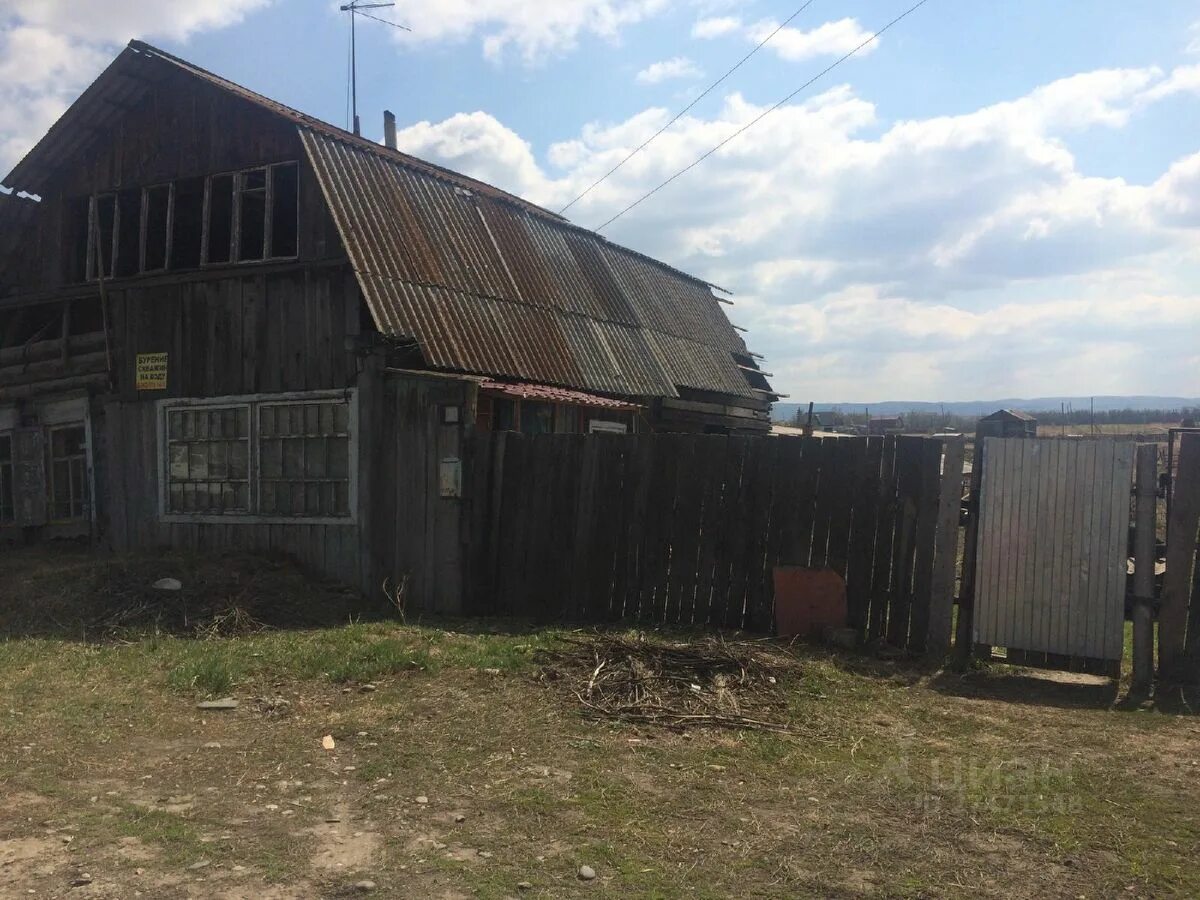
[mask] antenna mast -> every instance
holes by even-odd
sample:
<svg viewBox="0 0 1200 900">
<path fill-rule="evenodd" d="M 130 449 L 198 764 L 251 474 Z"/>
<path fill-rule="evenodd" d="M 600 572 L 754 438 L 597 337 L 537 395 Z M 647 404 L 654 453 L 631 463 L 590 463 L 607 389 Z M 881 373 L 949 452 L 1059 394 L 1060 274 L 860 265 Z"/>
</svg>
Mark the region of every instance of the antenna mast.
<svg viewBox="0 0 1200 900">
<path fill-rule="evenodd" d="M 346 4 L 339 7 L 341 11 L 350 13 L 351 25 L 351 88 L 352 98 L 353 132 L 356 136 L 361 134 L 359 117 L 357 111 L 357 75 L 356 52 L 356 36 L 355 19 L 360 10 L 367 9 L 378 9 L 396 6 L 394 2 L 381 2 L 367 3 L 360 0 L 353 0 Z M 377 20 L 404 30 L 410 30 L 405 26 L 382 19 Z M 379 18 L 368 14 L 362 13 L 369 18 Z"/>
</svg>

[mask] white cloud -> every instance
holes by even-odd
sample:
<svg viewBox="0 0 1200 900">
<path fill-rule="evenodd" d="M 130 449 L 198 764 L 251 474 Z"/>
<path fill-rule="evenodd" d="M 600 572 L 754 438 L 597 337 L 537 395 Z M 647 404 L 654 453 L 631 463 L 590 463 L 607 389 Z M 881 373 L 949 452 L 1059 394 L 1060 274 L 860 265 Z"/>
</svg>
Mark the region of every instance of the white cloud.
<svg viewBox="0 0 1200 900">
<path fill-rule="evenodd" d="M 864 30 L 854 18 L 844 18 L 840 20 L 825 23 L 808 31 L 792 27 L 785 27 L 772 37 L 766 48 L 772 50 L 785 61 L 797 62 L 824 55 L 840 56 L 853 50 L 869 38 L 872 33 Z M 773 32 L 779 25 L 778 21 L 764 20 L 747 27 L 745 31 L 746 37 L 757 44 Z M 878 40 L 865 46 L 860 53 L 869 53 L 877 46 Z"/>
<path fill-rule="evenodd" d="M 699 20 L 693 25 L 691 33 L 693 38 L 702 39 L 711 39 L 724 36 L 741 30 L 742 24 L 740 18 L 729 16 L 712 17 Z"/>
<path fill-rule="evenodd" d="M 222 28 L 239 22 L 250 12 L 268 5 L 272 0 L 156 0 L 152 4 L 141 0 L 109 0 L 81 3 L 76 0 L 6 0 L 10 13 L 25 24 L 91 43 L 125 42 L 134 37 L 148 38 L 156 36 L 182 40 L 198 32 Z"/>
<path fill-rule="evenodd" d="M 617 38 L 622 28 L 638 23 L 663 11 L 669 6 L 669 0 L 560 0 L 532 3 L 527 0 L 441 0 L 433 5 L 423 0 L 397 0 L 396 8 L 388 11 L 396 20 L 418 25 L 411 33 L 397 33 L 396 39 L 406 43 L 435 43 L 478 39 L 487 58 L 498 62 L 513 50 L 528 64 L 572 50 L 582 36 L 588 35 L 610 40 Z"/>
<path fill-rule="evenodd" d="M 1138 110 L 1159 97 L 1176 74 L 1145 68 L 1089 72 L 1046 84 L 1023 96 L 960 115 L 896 121 L 880 131 L 880 111 L 845 85 L 783 108 L 613 225 L 606 235 L 736 290 L 732 320 L 750 329 L 749 342 L 767 356 L 778 387 L 798 397 L 877 399 L 901 395 L 967 399 L 972 396 L 1091 392 L 1200 394 L 1200 370 L 1190 367 L 1200 316 L 1200 153 L 1182 158 L 1149 185 L 1082 172 L 1068 144 L 1093 129 L 1129 129 Z M 492 117 L 452 120 L 422 126 L 408 137 L 409 150 L 485 177 L 555 209 L 579 192 L 667 121 L 667 110 L 648 109 L 619 123 L 595 123 L 548 149 L 543 162 L 521 138 Z M 572 209 L 572 217 L 587 226 L 604 220 L 723 139 L 764 108 L 732 93 L 713 115 L 685 118 Z"/>
<path fill-rule="evenodd" d="M 163 37 L 182 40 L 198 32 L 235 24 L 251 12 L 269 4 L 272 0 L 157 0 L 153 3 L 131 0 L 80 3 L 69 0 L 4 0 L 0 25 L 0 178 L 21 158 L 117 53 L 120 45 L 135 37 L 150 39 Z"/>
<path fill-rule="evenodd" d="M 685 57 L 677 56 L 670 59 L 655 62 L 636 73 L 635 80 L 640 84 L 655 85 L 667 80 L 684 79 L 692 79 L 701 77 L 704 73 L 695 62 Z"/>
</svg>

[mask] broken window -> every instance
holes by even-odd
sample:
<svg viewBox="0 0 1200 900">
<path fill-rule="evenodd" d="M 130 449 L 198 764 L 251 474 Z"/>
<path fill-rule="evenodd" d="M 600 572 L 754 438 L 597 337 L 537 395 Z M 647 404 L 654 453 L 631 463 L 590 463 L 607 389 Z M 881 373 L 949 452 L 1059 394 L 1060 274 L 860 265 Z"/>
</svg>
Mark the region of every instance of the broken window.
<svg viewBox="0 0 1200 900">
<path fill-rule="evenodd" d="M 0 434 L 0 525 L 15 523 L 15 512 L 13 478 L 13 461 L 12 434 Z"/>
<path fill-rule="evenodd" d="M 237 241 L 239 262 L 262 260 L 266 254 L 267 200 L 267 169 L 252 169 L 238 175 L 237 207 L 238 217 Z"/>
<path fill-rule="evenodd" d="M 92 197 L 89 206 L 89 220 L 87 266 L 86 272 L 88 280 L 94 280 L 100 277 L 108 278 L 112 277 L 117 253 L 117 234 L 119 215 L 116 194 L 105 194 Z"/>
<path fill-rule="evenodd" d="M 271 185 L 270 258 L 290 258 L 298 255 L 298 185 L 299 169 L 297 163 L 288 163 L 270 167 Z"/>
<path fill-rule="evenodd" d="M 118 218 L 117 251 L 113 270 L 104 272 L 105 277 L 129 277 L 138 274 L 140 267 L 141 246 L 140 235 L 140 224 L 142 216 L 142 193 L 140 189 L 123 190 L 117 194 Z"/>
<path fill-rule="evenodd" d="M 171 240 L 170 265 L 171 269 L 193 269 L 199 267 L 201 258 L 204 211 L 204 194 L 205 178 L 199 177 L 177 181 L 174 188 Z"/>
<path fill-rule="evenodd" d="M 104 328 L 104 318 L 101 303 L 98 297 L 71 300 L 69 304 L 67 329 L 69 337 L 102 332 Z"/>
<path fill-rule="evenodd" d="M 492 431 L 515 431 L 517 427 L 517 407 L 515 401 L 507 398 L 495 398 L 493 402 Z"/>
<path fill-rule="evenodd" d="M 258 411 L 259 469 L 259 513 L 266 515 L 313 517 L 349 516 L 350 457 L 349 404 L 343 400 L 317 403 L 296 403 L 260 406 Z"/>
<path fill-rule="evenodd" d="M 525 435 L 549 434 L 554 432 L 555 407 L 549 403 L 526 400 L 522 401 L 520 418 L 521 430 Z"/>
<path fill-rule="evenodd" d="M 88 279 L 89 242 L 90 232 L 89 223 L 90 197 L 83 196 L 69 199 L 65 204 L 65 221 L 64 225 L 65 247 L 64 271 L 68 282 L 79 282 Z"/>
<path fill-rule="evenodd" d="M 249 441 L 249 406 L 175 408 L 167 410 L 167 472 L 166 511 L 173 513 L 208 514 L 246 513 L 250 508 Z"/>
<path fill-rule="evenodd" d="M 141 272 L 161 272 L 167 268 L 170 248 L 170 222 L 172 210 L 172 185 L 166 184 L 146 188 L 142 193 L 141 220 Z"/>
<path fill-rule="evenodd" d="M 217 175 L 210 178 L 208 187 L 204 262 L 211 264 L 229 263 L 232 257 L 232 228 L 234 175 Z"/>
<path fill-rule="evenodd" d="M 49 303 L 18 308 L 0 315 L 0 347 L 17 347 L 36 342 L 61 339 L 64 308 L 63 303 Z"/>
<path fill-rule="evenodd" d="M 52 521 L 59 522 L 84 519 L 88 514 L 88 494 L 86 431 L 84 425 L 80 423 L 52 428 L 50 432 L 50 462 L 48 487 L 50 503 L 50 517 Z"/>
</svg>

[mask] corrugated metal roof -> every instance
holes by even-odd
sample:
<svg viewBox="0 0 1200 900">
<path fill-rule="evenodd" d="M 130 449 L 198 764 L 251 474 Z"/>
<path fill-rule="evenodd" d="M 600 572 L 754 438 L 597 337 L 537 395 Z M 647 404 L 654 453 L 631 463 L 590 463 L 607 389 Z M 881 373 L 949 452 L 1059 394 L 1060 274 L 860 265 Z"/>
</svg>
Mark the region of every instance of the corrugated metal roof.
<svg viewBox="0 0 1200 900">
<path fill-rule="evenodd" d="M 746 345 L 725 316 L 706 282 L 575 226 L 558 215 L 490 185 L 377 144 L 299 112 L 144 43 L 133 40 L 5 180 L 33 193 L 50 185 L 56 168 L 105 136 L 101 125 L 117 111 L 136 105 L 162 76 L 182 71 L 296 124 L 377 325 L 385 333 L 415 338 L 431 366 L 633 396 L 675 396 L 679 386 L 752 397 L 751 387 L 730 354 L 746 354 Z"/>
<path fill-rule="evenodd" d="M 749 397 L 752 389 L 732 354 L 746 354 L 745 344 L 726 319 L 708 287 L 576 228 L 413 170 L 403 162 L 318 131 L 301 128 L 301 137 L 378 325 L 384 332 L 416 338 L 432 366 L 634 396 L 677 396 L 679 386 Z"/>
</svg>

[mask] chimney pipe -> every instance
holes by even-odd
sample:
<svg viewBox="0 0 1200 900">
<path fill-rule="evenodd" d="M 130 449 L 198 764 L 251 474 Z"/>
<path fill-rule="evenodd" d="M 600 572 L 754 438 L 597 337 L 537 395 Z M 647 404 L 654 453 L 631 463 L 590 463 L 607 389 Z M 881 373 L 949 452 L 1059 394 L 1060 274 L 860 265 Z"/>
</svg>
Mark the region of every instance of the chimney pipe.
<svg viewBox="0 0 1200 900">
<path fill-rule="evenodd" d="M 388 110 L 384 110 L 384 140 L 385 146 L 396 151 L 397 147 L 396 117 L 394 113 Z"/>
</svg>

